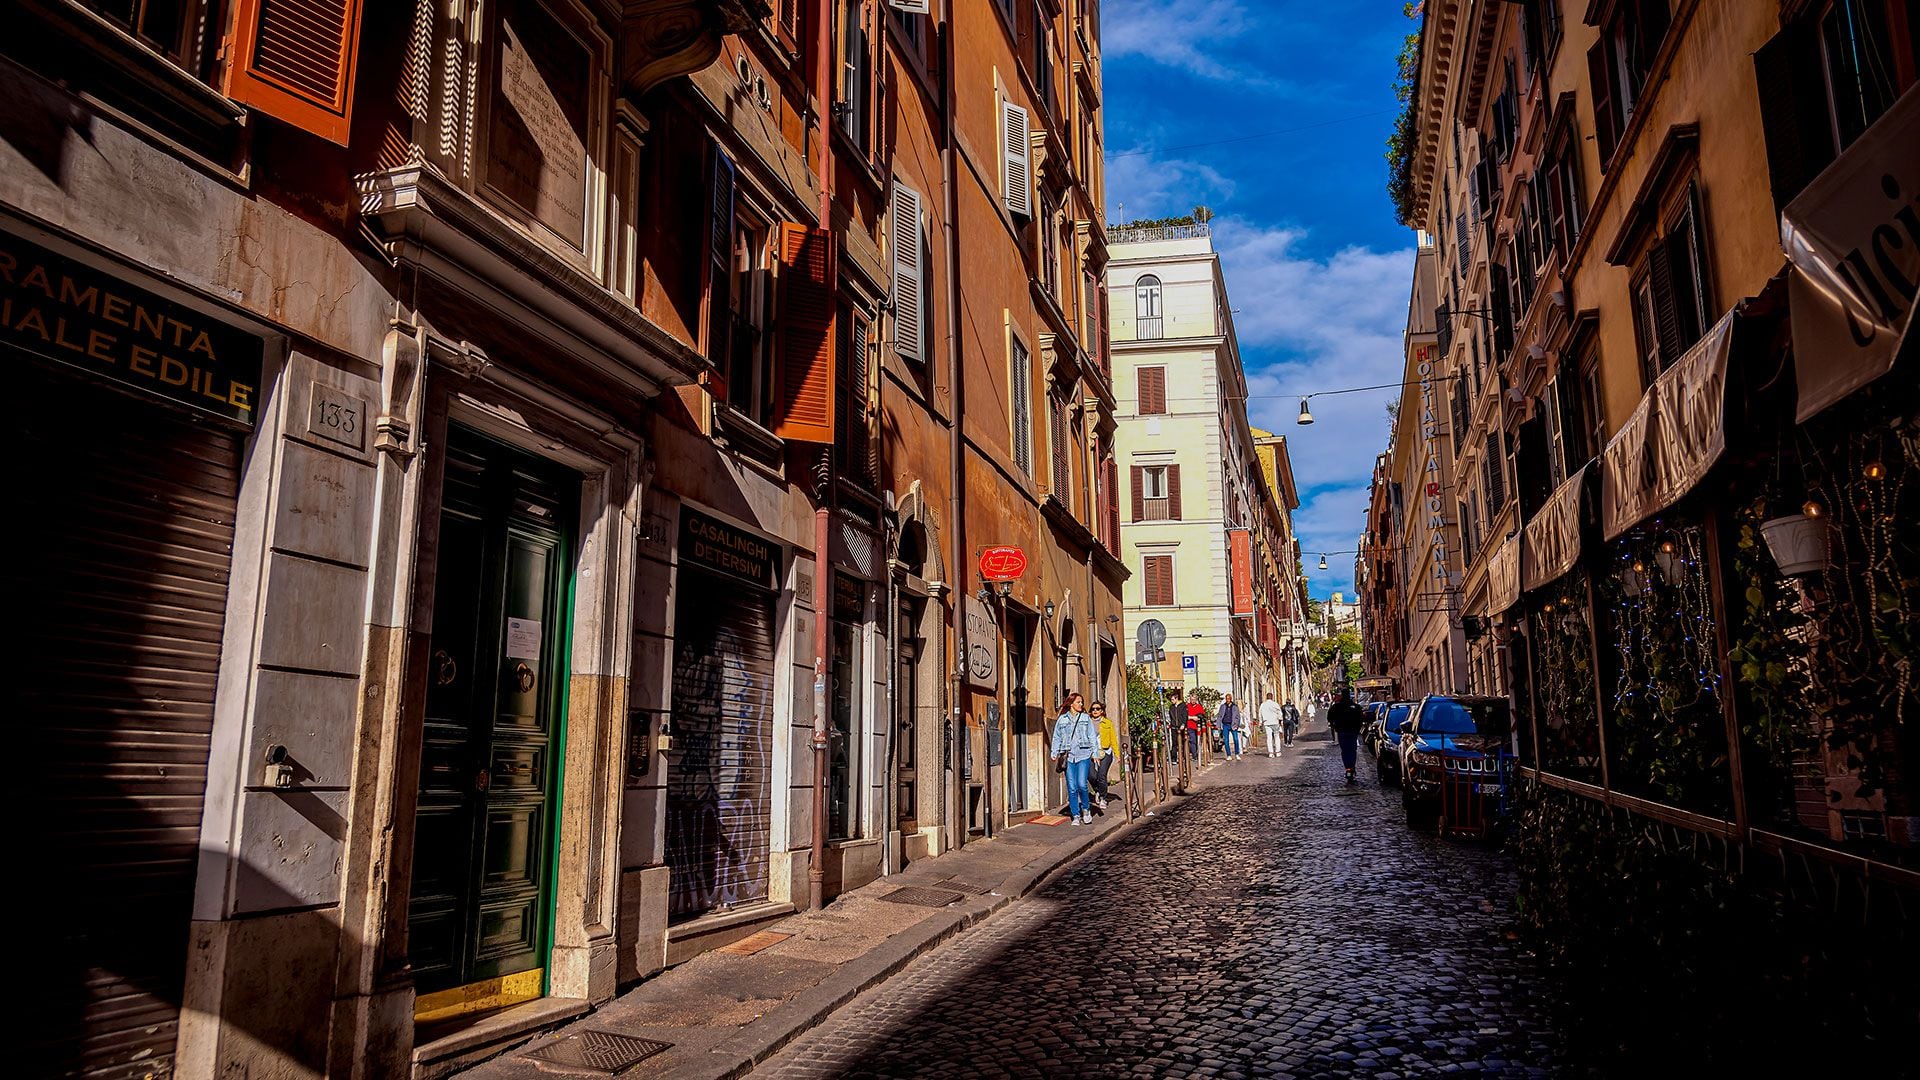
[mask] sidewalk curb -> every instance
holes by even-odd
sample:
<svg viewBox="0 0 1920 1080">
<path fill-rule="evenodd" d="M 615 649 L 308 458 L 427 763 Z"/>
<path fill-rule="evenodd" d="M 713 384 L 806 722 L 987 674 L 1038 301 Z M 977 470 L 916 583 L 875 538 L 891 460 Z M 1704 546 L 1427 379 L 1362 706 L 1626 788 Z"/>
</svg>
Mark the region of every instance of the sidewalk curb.
<svg viewBox="0 0 1920 1080">
<path fill-rule="evenodd" d="M 1067 864 L 1104 847 L 1148 821 L 1145 813 L 1089 836 L 1084 843 L 1068 844 L 1052 849 L 1058 856 L 1011 873 L 980 907 L 956 910 L 903 932 L 859 958 L 845 962 L 837 971 L 800 998 L 770 1011 L 743 1032 L 710 1052 L 714 1060 L 712 1068 L 697 1069 L 687 1065 L 660 1075 L 671 1080 L 737 1080 L 822 1023 L 861 994 L 885 981 L 946 941 L 1028 896 Z"/>
</svg>

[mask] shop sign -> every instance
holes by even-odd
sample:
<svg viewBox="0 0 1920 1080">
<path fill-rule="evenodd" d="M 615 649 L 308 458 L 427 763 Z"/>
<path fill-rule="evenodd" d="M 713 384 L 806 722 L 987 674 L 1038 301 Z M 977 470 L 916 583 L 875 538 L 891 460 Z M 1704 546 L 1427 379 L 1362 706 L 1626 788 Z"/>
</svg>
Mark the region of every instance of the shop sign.
<svg viewBox="0 0 1920 1080">
<path fill-rule="evenodd" d="M 780 554 L 778 546 L 769 540 L 707 515 L 689 506 L 682 506 L 678 554 L 682 566 L 690 565 L 747 581 L 764 588 L 774 588 L 778 578 Z"/>
<path fill-rule="evenodd" d="M 1887 372 L 1897 359 L 1899 342 L 1911 332 L 1916 280 L 1920 281 L 1920 105 L 1920 90 L 1911 88 L 1784 209 L 1780 221 L 1782 247 L 1792 265 L 1789 294 L 1798 396 L 1797 419 L 1802 422 Z"/>
<path fill-rule="evenodd" d="M 1016 580 L 1023 575 L 1029 563 L 1022 549 L 1016 546 L 1000 545 L 985 548 L 980 554 L 979 569 L 982 579 L 986 581 L 1009 581 Z"/>
<path fill-rule="evenodd" d="M 1423 454 L 1421 493 L 1427 515 L 1428 540 L 1432 562 L 1430 577 L 1446 590 L 1451 582 L 1447 559 L 1445 503 L 1439 462 L 1439 407 L 1433 356 L 1427 347 L 1421 347 L 1416 352 L 1416 369 L 1420 379 L 1421 414 L 1420 425 Z"/>
<path fill-rule="evenodd" d="M 1235 617 L 1251 617 L 1254 613 L 1254 604 L 1251 561 L 1251 541 L 1250 530 L 1245 528 L 1232 528 L 1228 531 L 1230 562 L 1230 616 Z"/>
<path fill-rule="evenodd" d="M 865 581 L 837 572 L 834 577 L 834 588 L 832 602 L 834 618 L 841 621 L 856 623 L 863 621 L 865 614 Z"/>
<path fill-rule="evenodd" d="M 1487 614 L 1497 616 L 1511 608 L 1518 600 L 1520 593 L 1521 572 L 1520 565 L 1520 537 L 1516 535 L 1507 538 L 1492 556 L 1489 564 Z"/>
<path fill-rule="evenodd" d="M 969 681 L 973 686 L 989 689 L 997 688 L 997 659 L 999 651 L 999 633 L 997 624 L 989 607 L 976 596 L 970 595 L 966 598 L 965 621 L 967 636 L 967 672 Z"/>
<path fill-rule="evenodd" d="M 75 260 L 15 236 L 0 233 L 0 344 L 10 345 L 195 410 L 252 427 L 262 373 L 262 339 Z"/>
</svg>

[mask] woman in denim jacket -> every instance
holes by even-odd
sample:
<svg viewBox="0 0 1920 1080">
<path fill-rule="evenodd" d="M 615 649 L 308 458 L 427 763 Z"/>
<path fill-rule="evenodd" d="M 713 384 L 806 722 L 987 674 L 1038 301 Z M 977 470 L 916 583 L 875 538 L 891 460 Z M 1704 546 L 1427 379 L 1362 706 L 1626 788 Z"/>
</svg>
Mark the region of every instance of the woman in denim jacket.
<svg viewBox="0 0 1920 1080">
<path fill-rule="evenodd" d="M 1083 696 L 1077 692 L 1069 692 L 1063 713 L 1057 718 L 1052 741 L 1053 756 L 1057 762 L 1064 757 L 1069 799 L 1069 811 L 1076 824 L 1092 824 L 1091 800 L 1088 788 L 1092 761 L 1099 751 L 1099 734 L 1097 724 L 1085 710 Z"/>
</svg>

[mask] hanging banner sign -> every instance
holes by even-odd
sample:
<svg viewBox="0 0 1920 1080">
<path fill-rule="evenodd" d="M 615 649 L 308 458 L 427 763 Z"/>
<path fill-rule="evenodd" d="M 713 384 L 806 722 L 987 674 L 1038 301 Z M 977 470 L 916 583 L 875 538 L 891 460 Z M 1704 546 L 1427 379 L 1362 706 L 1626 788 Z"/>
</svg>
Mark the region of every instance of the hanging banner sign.
<svg viewBox="0 0 1920 1080">
<path fill-rule="evenodd" d="M 1903 336 L 1911 334 L 1916 283 L 1920 276 L 1920 138 L 1920 88 L 1910 88 L 1879 119 L 1783 209 L 1780 220 L 1781 244 L 1794 270 L 1788 283 L 1798 397 L 1796 416 L 1801 423 L 1887 372 L 1895 363 Z"/>
<path fill-rule="evenodd" d="M 1230 568 L 1230 616 L 1235 617 L 1251 617 L 1254 613 L 1254 602 L 1251 560 L 1251 539 L 1250 530 L 1246 528 L 1231 528 L 1227 530 L 1229 542 Z"/>
<path fill-rule="evenodd" d="M 1486 613 L 1491 616 L 1498 616 L 1516 604 L 1521 591 L 1520 535 L 1516 534 L 1507 538 L 1489 560 Z"/>
<path fill-rule="evenodd" d="M 1586 478 L 1586 467 L 1582 467 L 1553 493 L 1525 529 L 1522 562 L 1523 587 L 1529 591 L 1537 589 L 1561 577 L 1575 565 L 1580 556 L 1583 496 Z"/>
<path fill-rule="evenodd" d="M 992 612 L 976 595 L 966 597 L 965 620 L 967 635 L 967 673 L 969 681 L 975 687 L 993 689 L 997 687 L 997 661 L 999 650 L 999 629 Z"/>
<path fill-rule="evenodd" d="M 18 348 L 185 407 L 252 427 L 262 374 L 263 342 L 257 337 L 79 261 L 61 255 L 15 236 L 0 233 L 0 343 Z"/>
</svg>

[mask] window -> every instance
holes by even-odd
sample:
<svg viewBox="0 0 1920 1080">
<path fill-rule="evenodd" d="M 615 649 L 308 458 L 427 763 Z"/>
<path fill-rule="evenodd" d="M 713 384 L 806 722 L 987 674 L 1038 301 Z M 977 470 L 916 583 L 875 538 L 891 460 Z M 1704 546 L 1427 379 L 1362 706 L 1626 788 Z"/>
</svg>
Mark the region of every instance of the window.
<svg viewBox="0 0 1920 1080">
<path fill-rule="evenodd" d="M 1011 213 L 1024 218 L 1032 215 L 1030 152 L 1029 140 L 1030 118 L 1025 109 L 1010 102 L 1001 103 L 1002 117 L 1002 143 L 1003 153 L 1002 190 L 1004 206 Z"/>
<path fill-rule="evenodd" d="M 1162 366 L 1142 366 L 1136 370 L 1138 389 L 1138 410 L 1141 415 L 1164 415 L 1167 411 L 1166 386 L 1166 369 Z"/>
<path fill-rule="evenodd" d="M 1499 162 L 1503 164 L 1509 160 L 1516 145 L 1519 122 L 1519 110 L 1517 76 L 1514 58 L 1509 54 L 1504 62 L 1504 83 L 1502 91 L 1492 104 L 1493 145 Z"/>
<path fill-rule="evenodd" d="M 1057 117 L 1054 82 L 1053 31 L 1052 21 L 1047 16 L 1043 6 L 1045 0 L 1035 0 L 1033 34 L 1033 74 L 1039 93 L 1039 101 L 1046 113 Z"/>
<path fill-rule="evenodd" d="M 898 354 L 905 359 L 923 361 L 927 358 L 926 335 L 929 302 L 925 286 L 928 276 L 925 272 L 927 255 L 921 215 L 921 195 L 896 179 L 891 205 L 889 244 L 891 248 L 893 276 L 894 343 Z"/>
<path fill-rule="evenodd" d="M 1099 0 L 1083 0 L 1078 9 L 1076 30 L 1083 42 L 1097 42 L 1099 38 Z"/>
<path fill-rule="evenodd" d="M 1133 466 L 1133 484 L 1134 492 L 1133 521 L 1181 520 L 1181 506 L 1180 467 L 1176 464 Z"/>
<path fill-rule="evenodd" d="M 1669 217 L 1665 234 L 1652 240 L 1633 281 L 1635 327 L 1645 383 L 1650 384 L 1702 336 L 1712 319 L 1697 187 L 1689 182 Z"/>
<path fill-rule="evenodd" d="M 1501 432 L 1497 428 L 1487 436 L 1483 452 L 1483 488 L 1485 492 L 1485 509 L 1489 521 L 1499 513 L 1505 502 L 1506 490 Z"/>
<path fill-rule="evenodd" d="M 1031 380 L 1032 376 L 1030 354 L 1026 345 L 1016 336 L 1012 336 L 1010 363 L 1010 398 L 1012 449 L 1015 465 L 1021 473 L 1031 476 L 1033 468 Z"/>
<path fill-rule="evenodd" d="M 1596 120 L 1599 157 L 1605 169 L 1626 130 L 1671 21 L 1669 0 L 1618 0 L 1588 54 L 1589 80 Z"/>
<path fill-rule="evenodd" d="M 1039 234 L 1041 250 L 1040 254 L 1042 282 L 1048 295 L 1057 299 L 1060 295 L 1059 278 L 1060 247 L 1056 230 L 1058 212 L 1049 193 L 1044 188 L 1039 192 L 1040 215 Z"/>
<path fill-rule="evenodd" d="M 1594 373 L 1563 365 L 1546 396 L 1548 435 L 1551 452 L 1549 457 L 1551 485 L 1556 488 L 1596 454 L 1593 448 L 1594 429 L 1592 425 L 1595 405 L 1589 398 L 1590 380 Z"/>
<path fill-rule="evenodd" d="M 1810 5 L 1811 15 L 1788 24 L 1754 56 L 1773 192 L 1777 206 L 1782 206 L 1869 127 L 1915 81 L 1920 55 L 1920 7 L 1911 0 L 1828 0 Z"/>
<path fill-rule="evenodd" d="M 875 487 L 876 464 L 873 455 L 870 395 L 871 347 L 869 324 L 861 312 L 843 303 L 837 321 L 836 370 L 836 463 L 842 476 L 868 489 Z"/>
<path fill-rule="evenodd" d="M 1165 337 L 1162 313 L 1162 282 L 1157 276 L 1147 275 L 1137 280 L 1135 287 L 1136 297 L 1136 340 L 1157 340 Z"/>
<path fill-rule="evenodd" d="M 707 314 L 707 355 L 722 379 L 722 399 L 738 413 L 763 426 L 770 422 L 774 390 L 769 361 L 768 332 L 772 290 L 772 257 L 769 225 L 741 204 L 736 195 L 735 168 L 716 144 L 710 147 L 710 216 L 708 237 L 709 263 Z"/>
<path fill-rule="evenodd" d="M 1556 133 L 1551 144 L 1543 167 L 1545 207 L 1551 241 L 1561 251 L 1563 263 L 1571 253 L 1583 227 L 1584 197 L 1580 173 L 1577 132 L 1570 119 Z"/>
<path fill-rule="evenodd" d="M 1072 443 L 1068 419 L 1068 402 L 1056 394 L 1050 398 L 1050 436 L 1052 464 L 1052 494 L 1064 505 L 1071 506 L 1070 496 Z"/>
<path fill-rule="evenodd" d="M 1171 607 L 1175 602 L 1173 556 L 1168 554 L 1143 556 L 1144 605 L 1154 607 Z"/>
<path fill-rule="evenodd" d="M 924 59 L 924 51 L 926 43 L 926 29 L 930 14 L 924 11 L 918 12 L 909 10 L 908 6 L 895 2 L 892 6 L 893 14 L 901 29 L 902 34 L 911 47 L 911 55 Z"/>
<path fill-rule="evenodd" d="M 150 47 L 177 66 L 204 80 L 211 76 L 220 29 L 227 24 L 219 0 L 175 0 L 158 3 L 143 3 L 136 0 L 82 0 L 82 5 Z"/>
<path fill-rule="evenodd" d="M 871 92 L 868 43 L 866 30 L 867 6 L 862 0 L 844 0 L 842 10 L 840 99 L 836 107 L 842 130 L 858 149 L 865 152 L 869 145 L 867 135 L 869 99 Z"/>
</svg>

